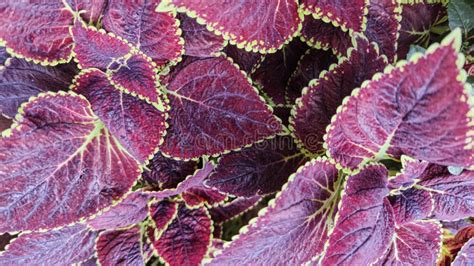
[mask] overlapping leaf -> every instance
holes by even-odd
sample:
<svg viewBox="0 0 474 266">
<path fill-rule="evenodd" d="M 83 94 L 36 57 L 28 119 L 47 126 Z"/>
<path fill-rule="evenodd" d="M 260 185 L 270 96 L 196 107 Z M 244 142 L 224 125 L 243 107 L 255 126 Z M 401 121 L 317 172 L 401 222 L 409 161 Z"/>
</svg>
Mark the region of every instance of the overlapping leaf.
<svg viewBox="0 0 474 266">
<path fill-rule="evenodd" d="M 212 1 L 199 2 L 188 0 L 169 0 L 173 5 L 177 7 L 179 12 L 184 12 L 193 17 L 197 17 L 199 22 L 204 23 L 218 34 L 222 34 L 224 38 L 232 43 L 249 50 L 257 51 L 265 53 L 275 51 L 294 36 L 300 27 L 301 19 L 298 13 L 298 2 L 293 0 L 288 1 L 268 0 L 264 1 L 244 2 L 234 0 L 230 1 L 210 0 Z M 261 23 L 262 17 L 266 18 L 265 23 Z"/>
<path fill-rule="evenodd" d="M 74 12 L 79 12 L 82 19 L 90 24 L 96 25 L 103 16 L 109 1 L 107 0 L 66 0 L 66 2 L 69 6 Z"/>
<path fill-rule="evenodd" d="M 361 89 L 353 92 L 353 94 L 339 109 L 328 132 L 326 141 L 329 153 L 342 167 L 354 169 L 372 158 L 380 159 L 388 155 L 398 157 L 404 154 L 414 158 L 444 165 L 467 167 L 474 165 L 473 150 L 474 146 L 470 135 L 474 128 L 470 102 L 470 87 L 465 87 L 463 75 L 460 71 L 463 62 L 457 58 L 460 42 L 460 31 L 455 31 L 444 40 L 441 45 L 431 47 L 425 56 L 416 56 L 408 63 L 389 69 L 383 74 L 376 75 L 373 80 L 362 85 Z"/>
<path fill-rule="evenodd" d="M 102 232 L 98 237 L 96 245 L 98 261 L 101 265 L 107 266 L 122 265 L 145 265 L 142 249 L 140 226 L 135 226 L 128 229 L 107 231 Z"/>
<path fill-rule="evenodd" d="M 24 59 L 10 58 L 5 64 L 4 68 L 0 70 L 0 113 L 8 117 L 13 118 L 16 114 L 18 109 L 22 103 L 27 101 L 31 96 L 35 96 L 42 92 L 62 90 L 67 90 L 71 84 L 74 76 L 77 72 L 76 65 L 71 63 L 54 67 L 43 66 L 22 60 Z"/>
<path fill-rule="evenodd" d="M 214 223 L 214 230 L 216 225 L 222 223 L 226 221 L 234 218 L 244 213 L 256 205 L 262 198 L 261 196 L 255 196 L 247 198 L 245 197 L 240 197 L 224 205 L 219 206 L 209 209 L 209 212 Z"/>
<path fill-rule="evenodd" d="M 203 204 L 206 204 L 211 206 L 219 204 L 224 202 L 227 198 L 227 194 L 221 192 L 216 189 L 207 187 L 203 184 L 199 185 L 200 186 L 193 187 L 182 193 L 182 197 L 186 204 L 191 207 L 200 206 Z"/>
<path fill-rule="evenodd" d="M 67 227 L 46 232 L 22 233 L 18 238 L 11 242 L 6 251 L 0 254 L 0 264 L 5 265 L 69 265 L 86 260 L 93 255 L 95 242 L 97 236 L 97 232 L 92 231 L 82 224 L 78 224 L 73 226 Z"/>
<path fill-rule="evenodd" d="M 472 238 L 465 244 L 457 255 L 454 261 L 453 262 L 453 266 L 465 266 L 472 265 L 474 262 L 474 238 Z"/>
<path fill-rule="evenodd" d="M 138 163 L 117 141 L 94 114 L 90 105 L 84 98 L 72 93 L 48 93 L 40 96 L 24 105 L 13 128 L 0 139 L 0 232 L 53 228 L 72 223 L 89 216 L 119 200 L 130 189 L 140 173 Z"/>
<path fill-rule="evenodd" d="M 62 1 L 58 0 L 29 2 L 31 1 L 20 1 L 9 0 L 0 2 L 0 45 L 7 46 L 9 50 L 17 55 L 45 65 L 55 65 L 58 63 L 64 63 L 70 60 L 73 44 L 69 29 L 73 21 L 73 14 L 64 8 Z"/>
<path fill-rule="evenodd" d="M 264 59 L 265 56 L 259 53 L 249 52 L 243 49 L 239 49 L 238 47 L 234 45 L 228 44 L 224 49 L 225 54 L 231 58 L 242 70 L 249 74 L 254 72 L 259 65 Z"/>
<path fill-rule="evenodd" d="M 154 227 L 158 232 L 162 232 L 175 217 L 177 213 L 178 209 L 178 203 L 173 201 L 163 200 L 162 201 L 158 201 L 150 203 L 149 212 L 149 217 L 152 219 Z M 154 242 L 157 240 L 154 237 L 156 232 L 153 229 L 148 231 L 151 241 Z"/>
<path fill-rule="evenodd" d="M 178 17 L 180 21 L 181 25 L 180 26 L 183 32 L 183 38 L 185 42 L 184 48 L 185 54 L 189 56 L 206 57 L 211 56 L 216 54 L 225 46 L 226 42 L 223 37 L 207 30 L 206 26 L 197 23 L 195 19 L 189 17 L 181 13 Z"/>
<path fill-rule="evenodd" d="M 180 31 L 178 22 L 173 12 L 167 12 L 155 11 L 155 9 L 161 1 L 157 0 L 144 1 L 146 0 L 124 2 L 119 0 L 109 0 L 107 10 L 103 19 L 103 25 L 106 30 L 124 38 L 134 45 L 151 58 L 159 66 L 163 66 L 170 62 L 177 62 L 181 56 L 183 51 L 183 42 L 180 36 Z"/>
<path fill-rule="evenodd" d="M 225 57 L 218 57 L 214 58 L 194 59 L 189 58 L 172 71 L 165 79 L 164 83 L 166 85 L 171 108 L 169 126 L 162 148 L 162 152 L 172 156 L 187 159 L 204 155 L 213 155 L 236 149 L 264 139 L 281 131 L 281 125 L 278 119 L 273 116 L 271 111 L 255 90 L 245 75 Z M 218 127 L 208 125 L 219 125 Z"/>
<path fill-rule="evenodd" d="M 11 57 L 9 53 L 8 53 L 6 48 L 0 46 L 0 66 L 3 66 L 5 63 L 7 59 Z"/>
<path fill-rule="evenodd" d="M 211 261 L 210 265 L 233 265 L 237 264 L 268 265 L 298 265 L 303 264 L 322 251 L 327 238 L 328 226 L 333 218 L 337 205 L 337 201 L 339 185 L 336 181 L 338 172 L 334 165 L 325 160 L 314 160 L 297 172 L 269 206 L 264 213 L 242 231 L 238 238 L 233 241 L 218 255 Z"/>
<path fill-rule="evenodd" d="M 355 47 L 348 52 L 348 57 L 342 59 L 338 65 L 331 67 L 329 71 L 322 72 L 320 78 L 311 82 L 308 87 L 303 90 L 301 98 L 297 100 L 297 105 L 292 113 L 293 115 L 290 123 L 294 130 L 294 134 L 307 150 L 314 153 L 321 152 L 323 144 L 323 136 L 327 127 L 330 123 L 331 117 L 335 114 L 338 107 L 346 96 L 350 95 L 355 88 L 361 85 L 363 81 L 370 78 L 376 73 L 384 68 L 387 63 L 384 57 L 379 56 L 377 47 L 359 34 L 354 40 Z"/>
<path fill-rule="evenodd" d="M 206 183 L 209 186 L 218 188 L 219 190 L 233 195 L 249 197 L 256 195 L 261 195 L 275 192 L 281 189 L 282 185 L 286 183 L 289 176 L 293 173 L 306 161 L 303 154 L 299 152 L 295 144 L 290 136 L 278 136 L 273 139 L 262 142 L 242 150 L 223 155 L 220 159 L 218 164 L 214 172 Z"/>
</svg>

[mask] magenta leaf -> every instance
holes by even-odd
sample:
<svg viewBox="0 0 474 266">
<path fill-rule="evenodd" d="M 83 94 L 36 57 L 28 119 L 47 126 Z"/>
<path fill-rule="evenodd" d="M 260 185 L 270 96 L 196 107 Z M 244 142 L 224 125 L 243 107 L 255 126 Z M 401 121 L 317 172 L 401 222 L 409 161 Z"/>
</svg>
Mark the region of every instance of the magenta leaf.
<svg viewBox="0 0 474 266">
<path fill-rule="evenodd" d="M 389 197 L 389 199 L 393 208 L 397 224 L 403 224 L 422 219 L 426 219 L 432 215 L 433 208 L 430 195 L 428 191 L 412 188 L 400 191 L 399 195 Z"/>
<path fill-rule="evenodd" d="M 0 254 L 0 265 L 69 265 L 83 261 L 93 256 L 97 232 L 92 231 L 82 224 L 78 224 L 73 226 L 57 229 L 45 232 L 24 233 L 10 243 L 6 250 Z"/>
<path fill-rule="evenodd" d="M 120 199 L 130 190 L 140 173 L 138 162 L 122 147 L 93 113 L 91 106 L 86 99 L 73 93 L 60 92 L 43 94 L 23 105 L 12 129 L 4 133 L 4 137 L 0 138 L 0 232 L 26 230 L 48 229 L 69 224 L 94 214 Z"/>
<path fill-rule="evenodd" d="M 249 74 L 254 72 L 259 65 L 264 59 L 265 56 L 259 53 L 249 52 L 243 49 L 239 49 L 238 47 L 234 45 L 228 44 L 224 49 L 225 54 L 231 58 L 242 70 Z"/>
<path fill-rule="evenodd" d="M 226 45 L 226 41 L 224 40 L 222 36 L 216 35 L 212 32 L 207 30 L 206 26 L 201 24 L 197 23 L 195 19 L 189 17 L 183 14 L 179 14 L 178 17 L 181 24 L 181 28 L 183 32 L 183 38 L 185 42 L 184 49 L 186 55 L 191 56 L 202 57 L 206 57 L 215 55 Z"/>
<path fill-rule="evenodd" d="M 395 224 L 393 211 L 386 197 L 388 195 L 387 182 L 388 170 L 382 165 L 368 165 L 357 174 L 350 176 L 347 181 L 338 212 L 333 230 L 329 238 L 326 250 L 321 262 L 324 265 L 367 265 L 376 261 L 381 257 L 389 246 L 393 236 Z"/>
<path fill-rule="evenodd" d="M 202 204 L 206 204 L 209 206 L 214 206 L 224 202 L 227 198 L 227 194 L 220 192 L 216 189 L 213 188 L 209 188 L 203 184 L 199 186 L 191 188 L 181 194 L 182 197 L 186 204 L 191 207 L 201 206 Z"/>
<path fill-rule="evenodd" d="M 290 124 L 298 141 L 302 143 L 307 150 L 314 153 L 321 153 L 323 146 L 323 137 L 327 127 L 330 123 L 332 117 L 346 96 L 350 95 L 355 88 L 361 85 L 364 80 L 369 79 L 377 72 L 383 70 L 387 63 L 384 57 L 379 56 L 377 47 L 361 35 L 357 35 L 354 39 L 355 47 L 348 52 L 348 57 L 341 59 L 340 64 L 331 66 L 329 71 L 322 72 L 319 79 L 310 82 L 309 86 L 303 90 L 301 98 L 297 100 L 297 104 L 292 113 L 292 119 L 290 119 Z"/>
<path fill-rule="evenodd" d="M 220 159 L 216 169 L 206 182 L 206 184 L 219 190 L 233 195 L 249 197 L 256 195 L 262 195 L 272 193 L 280 190 L 282 185 L 286 183 L 290 175 L 296 171 L 298 167 L 305 163 L 306 159 L 303 154 L 299 152 L 293 141 L 291 136 L 277 136 L 274 138 L 261 143 L 257 143 L 250 147 L 238 151 L 223 155 Z"/>
<path fill-rule="evenodd" d="M 224 222 L 232 219 L 244 213 L 253 207 L 262 200 L 262 196 L 254 196 L 249 198 L 243 197 L 239 197 L 231 202 L 223 205 L 214 207 L 209 209 L 209 212 L 214 223 L 214 229 L 216 229 L 216 224 L 220 224 Z"/>
<path fill-rule="evenodd" d="M 159 233 L 166 229 L 169 224 L 176 216 L 178 209 L 178 203 L 173 201 L 163 200 L 162 201 L 158 201 L 150 203 L 149 212 L 149 217 L 152 219 L 154 227 Z M 149 230 L 149 236 L 151 232 L 151 238 L 153 243 L 155 241 L 154 234 L 154 230 Z"/>
<path fill-rule="evenodd" d="M 316 19 L 311 15 L 306 15 L 302 25 L 301 38 L 304 42 L 306 42 L 309 46 L 325 50 L 332 49 L 333 53 L 337 55 L 344 55 L 346 51 L 352 46 L 350 34 L 341 30 L 341 28 L 335 27 L 330 23 L 327 23 L 320 19 Z"/>
<path fill-rule="evenodd" d="M 339 192 L 339 183 L 335 181 L 338 177 L 338 172 L 334 165 L 323 159 L 317 159 L 308 163 L 295 174 L 290 179 L 283 189 L 258 218 L 248 226 L 241 230 L 241 234 L 234 240 L 218 255 L 211 261 L 210 265 L 301 265 L 308 261 L 314 256 L 322 252 L 327 238 L 328 222 L 332 220 L 337 206 L 337 199 Z"/>
<path fill-rule="evenodd" d="M 12 118 L 16 115 L 17 111 L 21 104 L 27 101 L 32 96 L 37 96 L 39 93 L 48 91 L 67 90 L 71 84 L 74 76 L 77 72 L 77 68 L 73 63 L 61 65 L 55 67 L 38 65 L 21 59 L 11 58 L 7 60 L 4 68 L 0 70 L 0 113 L 8 117 Z"/>
<path fill-rule="evenodd" d="M 160 153 L 156 153 L 154 157 L 149 163 L 142 175 L 142 178 L 145 183 L 155 188 L 162 190 L 167 189 L 171 189 L 176 188 L 178 184 L 186 179 L 186 177 L 193 174 L 197 168 L 198 162 L 190 160 L 191 161 L 184 161 L 176 160 L 164 156 Z"/>
<path fill-rule="evenodd" d="M 281 131 L 280 121 L 272 115 L 271 110 L 260 97 L 245 75 L 225 57 L 215 57 L 217 58 L 189 59 L 183 62 L 162 81 L 166 84 L 171 108 L 169 126 L 162 148 L 162 152 L 171 156 L 185 159 L 189 159 L 205 155 L 216 155 L 230 150 L 234 150 L 271 136 Z M 207 126 L 218 123 L 219 127 Z"/>
<path fill-rule="evenodd" d="M 402 168 L 401 173 L 389 178 L 389 183 L 388 187 L 391 189 L 404 189 L 412 187 L 422 176 L 425 171 L 429 165 L 429 162 L 417 160 L 403 155 L 401 156 Z"/>
<path fill-rule="evenodd" d="M 68 62 L 71 58 L 73 43 L 69 30 L 73 20 L 73 14 L 64 8 L 62 1 L 58 0 L 53 0 L 49 1 L 3 1 L 0 4 L 0 44 L 7 47 L 9 52 L 15 54 L 19 57 L 23 57 L 36 63 L 40 63 L 44 65 L 54 65 Z"/>
<path fill-rule="evenodd" d="M 307 14 L 311 14 L 319 19 L 323 19 L 324 21 L 329 22 L 336 26 L 340 26 L 344 31 L 351 30 L 359 32 L 365 29 L 367 1 L 363 0 L 301 0 L 301 4 Z"/>
<path fill-rule="evenodd" d="M 87 223 L 89 226 L 95 230 L 110 229 L 108 230 L 115 229 L 121 227 L 125 227 L 136 224 L 142 221 L 147 217 L 148 213 L 148 201 L 149 197 L 140 191 L 136 191 L 127 195 L 121 202 L 102 213 L 88 220 Z"/>
<path fill-rule="evenodd" d="M 198 22 L 202 21 L 206 24 L 208 28 L 220 33 L 227 40 L 249 51 L 251 50 L 264 53 L 269 52 L 274 52 L 291 39 L 297 32 L 301 23 L 301 19 L 298 13 L 298 5 L 297 1 L 283 1 L 272 0 L 253 2 L 227 1 L 213 0 L 202 2 L 198 2 L 190 0 L 171 0 L 173 4 L 181 12 L 185 12 L 193 17 L 198 17 Z M 263 18 L 266 18 L 265 23 L 261 23 Z"/>
<path fill-rule="evenodd" d="M 212 224 L 208 212 L 204 207 L 200 207 L 192 209 L 187 207 L 185 203 L 179 203 L 177 214 L 174 218 L 159 235 L 159 238 L 153 240 L 153 247 L 161 258 L 168 264 L 172 266 L 177 265 L 199 265 L 206 254 L 211 244 L 211 232 Z"/>
<path fill-rule="evenodd" d="M 107 128 L 133 156 L 142 163 L 146 162 L 156 151 L 163 140 L 166 128 L 166 113 L 159 110 L 145 101 L 122 92 L 111 85 L 105 74 L 99 70 L 83 71 L 75 80 L 75 84 L 73 90 L 85 96 L 89 101 L 95 114 L 100 118 Z"/>
<path fill-rule="evenodd" d="M 474 263 L 474 238 L 472 238 L 468 241 L 467 241 L 457 255 L 452 265 L 455 266 L 466 266 L 473 265 Z"/>
<path fill-rule="evenodd" d="M 107 266 L 122 265 L 145 265 L 142 249 L 140 226 L 136 226 L 126 229 L 120 229 L 109 231 L 105 231 L 100 234 L 97 240 L 96 246 L 98 261 L 101 265 Z"/>
<path fill-rule="evenodd" d="M 179 24 L 173 12 L 165 12 L 155 11 L 156 6 L 162 1 L 157 0 L 143 1 L 131 1 L 125 2 L 117 0 L 109 0 L 108 7 L 103 19 L 103 25 L 106 30 L 124 38 L 134 45 L 151 58 L 159 66 L 163 66 L 170 62 L 177 62 L 181 56 L 183 51 L 183 42 L 179 34 Z"/>
<path fill-rule="evenodd" d="M 417 159 L 444 165 L 468 167 L 474 165 L 472 142 L 469 137 L 470 131 L 474 130 L 468 100 L 470 96 L 461 74 L 462 60 L 458 59 L 458 51 L 461 40 L 460 32 L 455 31 L 444 40 L 440 46 L 433 45 L 424 56 L 416 55 L 408 63 L 400 64 L 395 68 L 389 67 L 385 73 L 376 75 L 371 81 L 363 84 L 361 89 L 354 91 L 352 95 L 339 109 L 326 135 L 327 153 L 344 168 L 355 169 L 372 158 L 378 159 L 390 156 L 397 158 L 404 154 Z M 430 130 L 426 130 L 429 123 Z"/>
<path fill-rule="evenodd" d="M 96 25 L 104 14 L 107 6 L 110 1 L 106 0 L 66 0 L 66 2 L 69 6 L 74 12 L 79 12 L 82 19 L 90 24 Z"/>
<path fill-rule="evenodd" d="M 437 259 L 440 252 L 441 244 L 441 228 L 440 224 L 432 221 L 418 221 L 405 224 L 395 229 L 395 234 L 391 244 L 382 258 L 380 258 L 376 265 L 436 265 Z"/>
</svg>

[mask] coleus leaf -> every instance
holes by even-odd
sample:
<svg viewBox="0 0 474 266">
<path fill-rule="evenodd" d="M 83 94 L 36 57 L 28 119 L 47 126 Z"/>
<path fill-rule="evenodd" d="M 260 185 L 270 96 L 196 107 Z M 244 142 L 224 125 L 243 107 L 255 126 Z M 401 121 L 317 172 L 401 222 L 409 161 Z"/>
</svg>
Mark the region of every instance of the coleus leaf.
<svg viewBox="0 0 474 266">
<path fill-rule="evenodd" d="M 224 1 L 215 0 L 203 2 L 199 2 L 188 0 L 169 0 L 180 12 L 185 12 L 192 17 L 197 17 L 197 21 L 222 36 L 233 44 L 237 44 L 240 48 L 244 48 L 248 51 L 260 52 L 264 53 L 273 52 L 280 48 L 294 36 L 298 32 L 302 19 L 298 13 L 298 2 L 293 0 L 285 1 L 270 0 L 259 2 L 242 2 L 234 0 L 230 1 Z M 268 18 L 265 23 L 261 23 L 262 17 Z"/>
<path fill-rule="evenodd" d="M 40 93 L 55 90 L 67 90 L 71 84 L 74 76 L 77 72 L 76 66 L 72 63 L 53 67 L 40 65 L 20 59 L 14 58 L 10 58 L 6 62 L 4 67 L 0 71 L 0 113 L 8 117 L 12 118 L 16 115 L 17 111 L 21 104 L 27 101 L 30 97 L 38 95 Z"/>
<path fill-rule="evenodd" d="M 107 266 L 118 265 L 145 265 L 142 249 L 140 226 L 136 226 L 126 229 L 120 229 L 109 231 L 105 231 L 99 234 L 96 245 L 98 261 L 101 265 Z"/>
<path fill-rule="evenodd" d="M 326 139 L 328 154 L 344 168 L 355 169 L 372 158 L 379 159 L 388 155 L 399 158 L 402 153 L 414 158 L 444 165 L 468 167 L 474 165 L 473 150 L 474 146 L 470 135 L 474 128 L 470 102 L 470 87 L 464 84 L 465 78 L 461 71 L 463 63 L 458 54 L 461 39 L 459 31 L 455 31 L 444 40 L 441 45 L 433 45 L 424 56 L 415 56 L 407 63 L 400 63 L 396 68 L 388 67 L 384 73 L 376 75 L 371 81 L 364 83 L 360 89 L 355 90 L 350 98 L 344 101 L 327 132 Z M 426 130 L 428 122 L 431 130 Z"/>
<path fill-rule="evenodd" d="M 386 197 L 388 195 L 387 182 L 388 170 L 382 165 L 368 165 L 357 174 L 349 176 L 343 194 L 333 230 L 328 240 L 328 243 L 321 261 L 322 265 L 366 265 L 376 262 L 384 253 L 389 246 L 394 232 L 395 223 L 393 211 Z"/>
<path fill-rule="evenodd" d="M 262 200 L 262 196 L 254 196 L 249 198 L 243 197 L 239 197 L 231 202 L 224 205 L 214 207 L 209 209 L 209 212 L 214 223 L 214 230 L 216 225 L 224 222 L 234 218 L 244 213 L 253 207 Z"/>
<path fill-rule="evenodd" d="M 331 0 L 302 0 L 301 4 L 307 14 L 312 14 L 315 18 L 322 19 L 326 22 L 330 22 L 335 26 L 340 26 L 345 31 L 350 30 L 360 32 L 364 30 L 366 25 L 367 1 L 363 0 L 339 0 L 335 1 Z"/>
<path fill-rule="evenodd" d="M 186 179 L 186 177 L 193 174 L 197 168 L 198 162 L 193 160 L 187 161 L 174 160 L 174 159 L 164 156 L 160 153 L 156 153 L 153 159 L 149 163 L 142 175 L 142 178 L 145 183 L 160 190 L 176 188 L 178 184 Z"/>
<path fill-rule="evenodd" d="M 13 123 L 13 120 L 3 117 L 5 116 L 0 115 L 0 132 L 1 132 L 5 130 L 10 128 Z"/>
<path fill-rule="evenodd" d="M 378 54 L 377 46 L 369 41 L 361 35 L 357 35 L 353 40 L 355 46 L 348 51 L 347 57 L 340 59 L 339 63 L 330 67 L 328 71 L 321 72 L 320 78 L 312 81 L 307 88 L 303 90 L 301 98 L 298 99 L 292 113 L 292 117 L 290 123 L 297 140 L 303 144 L 305 149 L 313 153 L 321 152 L 323 145 L 323 138 L 326 128 L 330 123 L 332 117 L 346 96 L 350 95 L 355 88 L 361 85 L 363 81 L 370 78 L 376 73 L 384 68 L 387 64 L 386 58 Z"/>
<path fill-rule="evenodd" d="M 3 64 L 4 65 L 7 59 L 11 57 L 9 53 L 8 53 L 6 48 L 0 46 L 0 70 Z"/>
<path fill-rule="evenodd" d="M 455 236 L 451 238 L 446 238 L 443 247 L 446 251 L 447 254 L 443 254 L 442 261 L 446 263 L 445 265 L 450 265 L 464 245 L 470 240 L 474 239 L 474 225 L 470 225 L 466 226 L 457 232 Z"/>
<path fill-rule="evenodd" d="M 0 232 L 26 230 L 48 229 L 76 222 L 95 213 L 119 200 L 132 186 L 140 174 L 138 163 L 117 141 L 94 114 L 86 99 L 73 93 L 60 92 L 43 94 L 23 105 L 12 129 L 4 133 L 4 137 L 0 138 Z"/>
<path fill-rule="evenodd" d="M 98 70 L 90 70 L 84 71 L 76 77 L 73 90 L 85 96 L 89 101 L 95 114 L 100 118 L 107 128 L 120 142 L 130 153 L 142 163 L 146 162 L 156 151 L 159 145 L 162 143 L 166 128 L 167 113 L 159 110 L 143 100 L 124 93 L 113 86 L 109 81 L 106 74 Z"/>
<path fill-rule="evenodd" d="M 107 0 L 66 0 L 66 2 L 72 10 L 80 15 L 82 19 L 90 24 L 96 25 L 103 16 L 107 6 L 111 2 Z"/>
<path fill-rule="evenodd" d="M 296 172 L 275 199 L 270 202 L 268 207 L 258 218 L 242 229 L 240 235 L 235 239 L 219 254 L 211 261 L 209 265 L 234 265 L 238 264 L 267 265 L 300 265 L 310 260 L 312 256 L 322 252 L 327 237 L 328 227 L 333 218 L 339 193 L 338 172 L 334 165 L 324 159 L 318 159 L 310 162 Z"/>
<path fill-rule="evenodd" d="M 92 231 L 82 224 L 78 224 L 71 226 L 44 232 L 22 233 L 14 240 L 10 244 L 5 251 L 0 254 L 0 264 L 5 265 L 69 265 L 86 260 L 93 255 L 97 232 Z"/>
<path fill-rule="evenodd" d="M 181 196 L 186 204 L 191 207 L 201 206 L 202 204 L 206 204 L 210 206 L 214 206 L 224 202 L 227 198 L 227 194 L 222 193 L 216 189 L 207 187 L 203 183 L 199 186 L 195 187 L 189 189 L 181 194 Z"/>
<path fill-rule="evenodd" d="M 472 265 L 474 262 L 474 238 L 471 238 L 468 242 L 467 241 L 457 255 L 452 265 L 455 266 L 465 266 Z"/>
<path fill-rule="evenodd" d="M 389 183 L 388 187 L 393 190 L 402 190 L 405 188 L 409 188 L 413 186 L 423 174 L 429 165 L 429 162 L 417 160 L 403 155 L 401 156 L 402 168 L 400 173 L 394 176 L 389 178 Z"/>
<path fill-rule="evenodd" d="M 200 207 L 192 209 L 188 207 L 182 202 L 180 202 L 175 216 L 171 222 L 158 233 L 158 237 L 152 242 L 154 248 L 160 257 L 168 264 L 172 266 L 177 265 L 199 265 L 202 260 L 207 253 L 211 243 L 211 234 L 212 222 L 205 207 Z"/>
<path fill-rule="evenodd" d="M 8 51 L 12 54 L 45 65 L 54 65 L 67 62 L 71 59 L 73 43 L 69 30 L 73 20 L 73 14 L 64 7 L 62 1 L 58 0 L 33 2 L 8 0 L 0 2 L 0 44 L 7 47 Z"/>
<path fill-rule="evenodd" d="M 140 191 L 136 191 L 127 195 L 121 202 L 102 213 L 92 218 L 87 221 L 87 225 L 94 229 L 94 230 L 113 229 L 130 226 L 138 223 L 142 221 L 147 217 L 148 213 L 148 201 L 149 197 Z"/>
<path fill-rule="evenodd" d="M 282 185 L 286 183 L 289 176 L 297 170 L 297 168 L 306 162 L 305 156 L 299 151 L 293 141 L 291 136 L 276 136 L 275 138 L 259 143 L 247 148 L 238 151 L 225 154 L 221 157 L 215 170 L 206 182 L 208 186 L 214 187 L 223 192 L 238 196 L 250 197 L 256 195 L 262 195 L 272 193 L 281 189 Z"/>
<path fill-rule="evenodd" d="M 255 89 L 245 75 L 225 57 L 194 59 L 189 58 L 183 62 L 162 81 L 167 87 L 167 95 L 170 101 L 170 123 L 165 140 L 161 148 L 162 152 L 171 156 L 185 159 L 189 159 L 205 155 L 215 155 L 239 148 L 264 139 L 281 131 L 280 121 L 272 115 L 271 110 L 260 97 Z M 218 128 L 204 125 L 219 124 Z"/>
<path fill-rule="evenodd" d="M 189 17 L 183 14 L 179 14 L 178 17 L 181 24 L 180 26 L 183 32 L 184 46 L 185 54 L 189 56 L 204 57 L 212 56 L 217 54 L 227 43 L 222 36 L 216 35 L 212 32 L 207 30 L 206 26 L 197 23 L 195 19 Z"/>
<path fill-rule="evenodd" d="M 156 229 L 158 233 L 163 231 L 174 218 L 176 216 L 178 209 L 178 203 L 173 201 L 165 200 L 155 201 L 150 203 L 149 210 L 149 216 L 153 222 L 154 229 Z M 156 239 L 152 236 L 156 235 L 154 230 L 149 230 L 148 232 L 150 236 L 150 240 L 155 243 Z"/>
<path fill-rule="evenodd" d="M 247 73 L 253 73 L 262 61 L 264 60 L 265 56 L 259 53 L 249 52 L 243 49 L 239 49 L 238 47 L 234 45 L 228 44 L 224 49 L 225 54 L 231 58 L 240 68 Z"/>
<path fill-rule="evenodd" d="M 441 246 L 441 227 L 439 223 L 432 221 L 419 221 L 409 223 L 396 227 L 394 236 L 390 245 L 385 254 L 375 265 L 436 265 L 436 263 Z"/>
<path fill-rule="evenodd" d="M 142 1 L 133 1 L 125 2 L 117 0 L 109 0 L 107 11 L 104 16 L 103 23 L 104 29 L 124 38 L 134 45 L 153 60 L 159 66 L 163 66 L 170 62 L 177 62 L 183 53 L 183 41 L 181 38 L 181 32 L 175 13 L 171 12 L 167 12 L 155 11 L 155 9 L 160 2 L 159 0 Z"/>
<path fill-rule="evenodd" d="M 414 188 L 410 188 L 405 190 L 400 191 L 399 195 L 393 196 L 389 198 L 394 211 L 397 224 L 403 224 L 418 220 L 423 219 L 430 217 L 433 211 L 433 206 L 431 201 L 431 197 L 429 192 L 424 190 L 419 190 Z"/>
</svg>

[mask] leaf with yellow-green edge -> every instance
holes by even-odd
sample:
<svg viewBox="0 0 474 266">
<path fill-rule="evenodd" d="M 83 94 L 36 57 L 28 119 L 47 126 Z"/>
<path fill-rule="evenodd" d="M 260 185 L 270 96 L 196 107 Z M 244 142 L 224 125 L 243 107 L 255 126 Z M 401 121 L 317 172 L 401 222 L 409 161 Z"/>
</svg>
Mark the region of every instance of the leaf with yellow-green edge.
<svg viewBox="0 0 474 266">
<path fill-rule="evenodd" d="M 430 47 L 425 55 L 416 54 L 407 62 L 399 62 L 396 67 L 387 67 L 384 72 L 374 76 L 372 80 L 363 83 L 360 89 L 354 90 L 351 97 L 345 99 L 334 117 L 325 137 L 325 146 L 328 150 L 328 154 L 343 168 L 356 169 L 368 161 L 385 158 L 389 156 L 397 158 L 404 154 L 417 159 L 443 165 L 469 167 L 474 166 L 474 147 L 472 137 L 474 130 L 471 89 L 470 85 L 465 83 L 466 76 L 462 67 L 464 63 L 463 57 L 459 52 L 461 41 L 460 31 L 456 30 L 444 39 L 441 45 L 435 44 Z"/>
<path fill-rule="evenodd" d="M 66 0 L 66 2 L 73 11 L 78 13 L 84 21 L 90 23 L 88 24 L 96 25 L 103 16 L 105 11 L 107 7 L 108 1 L 106 0 Z"/>
<path fill-rule="evenodd" d="M 240 234 L 210 261 L 210 265 L 234 265 L 238 264 L 249 265 L 301 265 L 308 261 L 314 256 L 322 252 L 328 236 L 329 227 L 337 210 L 337 204 L 341 186 L 341 178 L 338 178 L 338 169 L 326 159 L 317 159 L 307 163 L 297 171 L 269 205 L 256 219 L 251 221 L 249 225 L 240 230 Z"/>
<path fill-rule="evenodd" d="M 138 162 L 111 134 L 97 116 L 93 114 L 92 108 L 86 99 L 74 93 L 43 93 L 22 106 L 11 129 L 6 131 L 0 139 L 0 232 L 27 230 L 49 229 L 77 222 L 94 214 L 121 199 L 131 189 L 141 172 Z"/>
<path fill-rule="evenodd" d="M 23 1 L 8 0 L 0 2 L 0 45 L 6 46 L 8 51 L 18 57 L 21 57 L 45 65 L 55 65 L 59 63 L 67 63 L 71 58 L 73 45 L 73 41 L 69 29 L 73 22 L 73 14 L 65 8 L 61 0 L 41 1 Z"/>
<path fill-rule="evenodd" d="M 145 265 L 145 258 L 142 250 L 141 229 L 138 225 L 130 228 L 105 231 L 101 232 L 98 237 L 96 242 L 97 256 L 100 265 L 108 266 L 119 265 Z"/>
<path fill-rule="evenodd" d="M 468 266 L 474 264 L 474 238 L 473 238 L 466 242 L 457 255 L 452 265 L 455 266 Z"/>
<path fill-rule="evenodd" d="M 228 44 L 224 49 L 225 54 L 231 58 L 242 70 L 249 74 L 253 73 L 260 64 L 264 60 L 265 56 L 259 53 L 251 52 L 241 49 L 240 49 L 235 45 Z"/>
</svg>

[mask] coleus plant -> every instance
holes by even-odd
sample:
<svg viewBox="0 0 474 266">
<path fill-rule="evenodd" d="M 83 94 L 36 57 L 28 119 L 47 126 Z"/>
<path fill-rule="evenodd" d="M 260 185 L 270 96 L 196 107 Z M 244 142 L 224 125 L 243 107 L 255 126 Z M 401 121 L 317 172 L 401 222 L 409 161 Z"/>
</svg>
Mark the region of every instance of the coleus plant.
<svg viewBox="0 0 474 266">
<path fill-rule="evenodd" d="M 471 24 L 463 22 L 464 12 L 450 22 L 451 34 L 444 27 L 448 11 L 466 3 L 453 0 L 449 7 L 439 1 L 397 1 L 393 0 L 327 1 L 322 0 L 208 1 L 176 0 L 125 1 L 111 0 L 18 1 L 8 0 L 0 3 L 0 104 L 2 136 L 0 140 L 0 234 L 1 246 L 0 265 L 40 264 L 139 265 L 162 263 L 172 265 L 287 265 L 310 264 L 333 265 L 429 265 L 440 264 L 471 265 L 474 260 L 474 236 L 470 218 L 474 215 L 474 104 L 465 69 L 471 71 L 469 47 Z M 268 198 L 273 199 L 230 241 L 228 221 L 237 220 L 265 205 Z"/>
</svg>

